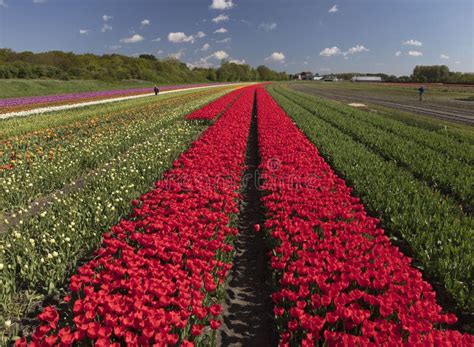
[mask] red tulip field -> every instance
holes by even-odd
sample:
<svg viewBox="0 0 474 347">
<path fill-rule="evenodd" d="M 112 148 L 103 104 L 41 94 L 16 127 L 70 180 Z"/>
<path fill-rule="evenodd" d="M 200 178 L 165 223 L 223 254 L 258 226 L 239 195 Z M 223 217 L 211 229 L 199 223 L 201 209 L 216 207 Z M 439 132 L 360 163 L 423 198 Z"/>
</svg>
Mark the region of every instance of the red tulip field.
<svg viewBox="0 0 474 347">
<path fill-rule="evenodd" d="M 0 282 L 0 343 L 27 346 L 474 346 L 473 239 L 473 143 L 453 134 L 444 138 L 437 132 L 350 108 L 273 83 L 224 86 L 159 97 L 153 101 L 133 100 L 121 105 L 105 106 L 3 121 L 11 130 L 0 130 Z"/>
</svg>

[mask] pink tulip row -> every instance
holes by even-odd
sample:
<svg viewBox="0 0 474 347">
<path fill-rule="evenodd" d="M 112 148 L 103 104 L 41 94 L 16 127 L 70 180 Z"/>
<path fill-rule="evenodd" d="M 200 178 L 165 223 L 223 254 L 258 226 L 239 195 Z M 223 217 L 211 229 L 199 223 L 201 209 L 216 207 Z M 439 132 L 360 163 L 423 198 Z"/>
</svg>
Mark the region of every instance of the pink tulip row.
<svg viewBox="0 0 474 347">
<path fill-rule="evenodd" d="M 378 220 L 367 215 L 360 200 L 351 195 L 351 190 L 332 170 L 319 154 L 317 150 L 264 89 L 259 89 L 257 93 L 258 127 L 258 136 L 263 184 L 262 190 L 267 193 L 262 199 L 267 212 L 265 228 L 273 243 L 271 266 L 277 278 L 278 291 L 273 292 L 274 310 L 280 335 L 280 346 L 313 346 L 323 342 L 331 346 L 356 346 L 445 345 L 474 346 L 474 336 L 447 329 L 447 325 L 457 322 L 453 314 L 445 314 L 437 303 L 433 288 L 424 280 L 419 270 L 411 266 L 411 259 L 401 253 L 378 226 Z"/>
<path fill-rule="evenodd" d="M 104 235 L 103 242 L 94 259 L 82 266 L 71 278 L 69 288 L 72 294 L 65 299 L 69 306 L 68 312 L 60 312 L 54 307 L 47 307 L 38 317 L 42 324 L 32 336 L 17 341 L 17 346 L 69 346 L 73 344 L 103 346 L 152 346 L 178 345 L 191 347 L 207 332 L 220 326 L 219 315 L 222 311 L 216 296 L 231 269 L 231 241 L 237 230 L 231 224 L 232 216 L 238 212 L 238 204 L 240 181 L 245 165 L 245 154 L 254 99 L 254 88 L 245 90 L 240 98 L 185 152 L 173 164 L 173 168 L 165 174 L 164 179 L 155 183 L 155 189 L 132 202 L 135 207 L 131 217 L 123 220 Z"/>
</svg>

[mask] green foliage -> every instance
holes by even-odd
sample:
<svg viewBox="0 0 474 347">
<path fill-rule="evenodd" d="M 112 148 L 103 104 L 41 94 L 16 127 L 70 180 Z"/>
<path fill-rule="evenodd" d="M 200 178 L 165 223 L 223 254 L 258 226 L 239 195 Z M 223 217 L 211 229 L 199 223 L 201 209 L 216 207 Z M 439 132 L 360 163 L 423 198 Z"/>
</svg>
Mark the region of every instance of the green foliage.
<svg viewBox="0 0 474 347">
<path fill-rule="evenodd" d="M 168 58 L 160 60 L 150 54 L 142 54 L 137 58 L 114 54 L 108 54 L 100 56 L 89 54 L 76 54 L 69 52 L 53 51 L 41 53 L 25 52 L 15 52 L 9 49 L 0 49 L 0 79 L 22 78 L 20 79 L 49 78 L 66 80 L 71 79 L 91 79 L 108 81 L 131 80 L 129 79 L 152 81 L 156 83 L 183 83 L 217 81 L 226 82 L 234 81 L 285 80 L 289 78 L 286 73 L 279 73 L 264 67 L 260 67 L 256 70 L 246 64 L 239 64 L 223 61 L 220 68 L 216 69 L 210 68 L 206 69 L 200 68 L 191 69 L 185 64 L 174 58 Z"/>
<path fill-rule="evenodd" d="M 416 66 L 413 71 L 412 80 L 416 82 L 437 83 L 466 83 L 464 84 L 474 83 L 474 73 L 450 72 L 449 68 L 445 65 L 434 65 L 432 66 Z"/>
<path fill-rule="evenodd" d="M 366 112 L 345 106 L 340 106 L 330 101 L 319 100 L 315 103 L 315 98 L 298 93 L 280 90 L 282 94 L 294 101 L 307 110 L 315 114 L 354 139 L 389 160 L 393 160 L 397 165 L 410 171 L 419 179 L 434 187 L 438 188 L 444 193 L 451 196 L 461 204 L 472 207 L 474 198 L 474 167 L 458 160 L 462 158 L 468 161 L 473 161 L 474 147 L 467 144 L 461 145 L 449 139 L 448 143 L 453 147 L 446 146 L 446 149 L 454 148 L 450 156 L 429 147 L 436 146 L 441 149 L 446 142 L 433 135 L 425 137 L 425 143 L 420 143 L 416 140 L 427 132 L 416 133 L 417 137 L 410 137 L 415 134 L 410 128 L 405 125 L 396 126 L 389 130 L 385 127 L 386 120 L 372 116 L 368 116 Z M 400 136 L 400 132 L 409 136 Z M 325 111 L 330 109 L 330 113 Z"/>
<path fill-rule="evenodd" d="M 392 160 L 388 160 L 327 121 L 332 117 L 339 117 L 337 110 L 325 108 L 323 117 L 321 109 L 315 114 L 305 109 L 293 100 L 293 93 L 283 95 L 280 90 L 270 87 L 271 94 L 305 133 L 335 170 L 344 177 L 364 203 L 368 210 L 378 216 L 385 227 L 396 235 L 400 234 L 408 244 L 416 260 L 420 261 L 429 274 L 437 276 L 462 309 L 472 310 L 474 306 L 473 283 L 473 272 L 474 256 L 472 246 L 474 240 L 472 231 L 474 226 L 473 220 L 462 212 L 456 204 L 414 177 L 412 173 L 399 166 Z M 353 123 L 352 117 L 347 120 L 348 125 Z M 320 102 L 314 100 L 315 108 Z"/>
</svg>

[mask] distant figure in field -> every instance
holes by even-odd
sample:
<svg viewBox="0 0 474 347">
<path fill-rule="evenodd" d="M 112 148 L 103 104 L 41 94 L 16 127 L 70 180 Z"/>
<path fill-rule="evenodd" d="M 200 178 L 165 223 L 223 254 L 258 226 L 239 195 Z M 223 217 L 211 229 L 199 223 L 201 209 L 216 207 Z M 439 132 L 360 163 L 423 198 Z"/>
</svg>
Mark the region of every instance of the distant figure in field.
<svg viewBox="0 0 474 347">
<path fill-rule="evenodd" d="M 159 93 L 159 88 L 155 85 L 154 89 L 155 95 L 158 95 Z"/>
<path fill-rule="evenodd" d="M 425 92 L 425 90 L 423 86 L 422 86 L 418 89 L 419 93 L 419 101 L 422 101 L 424 92 Z"/>
</svg>

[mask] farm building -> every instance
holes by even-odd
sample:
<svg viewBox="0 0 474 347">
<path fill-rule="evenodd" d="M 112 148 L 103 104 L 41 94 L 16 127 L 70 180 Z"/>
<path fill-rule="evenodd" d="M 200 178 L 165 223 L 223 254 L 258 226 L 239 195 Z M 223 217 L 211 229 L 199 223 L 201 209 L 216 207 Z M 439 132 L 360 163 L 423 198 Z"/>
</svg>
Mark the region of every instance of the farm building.
<svg viewBox="0 0 474 347">
<path fill-rule="evenodd" d="M 293 75 L 294 80 L 295 79 L 302 80 L 313 80 L 313 76 L 312 72 L 303 72 Z"/>
<path fill-rule="evenodd" d="M 378 76 L 355 76 L 350 80 L 353 82 L 382 82 L 382 78 Z"/>
<path fill-rule="evenodd" d="M 337 76 L 331 75 L 327 75 L 323 77 L 323 81 L 328 82 L 336 82 L 340 80 L 340 79 L 337 78 Z"/>
</svg>

